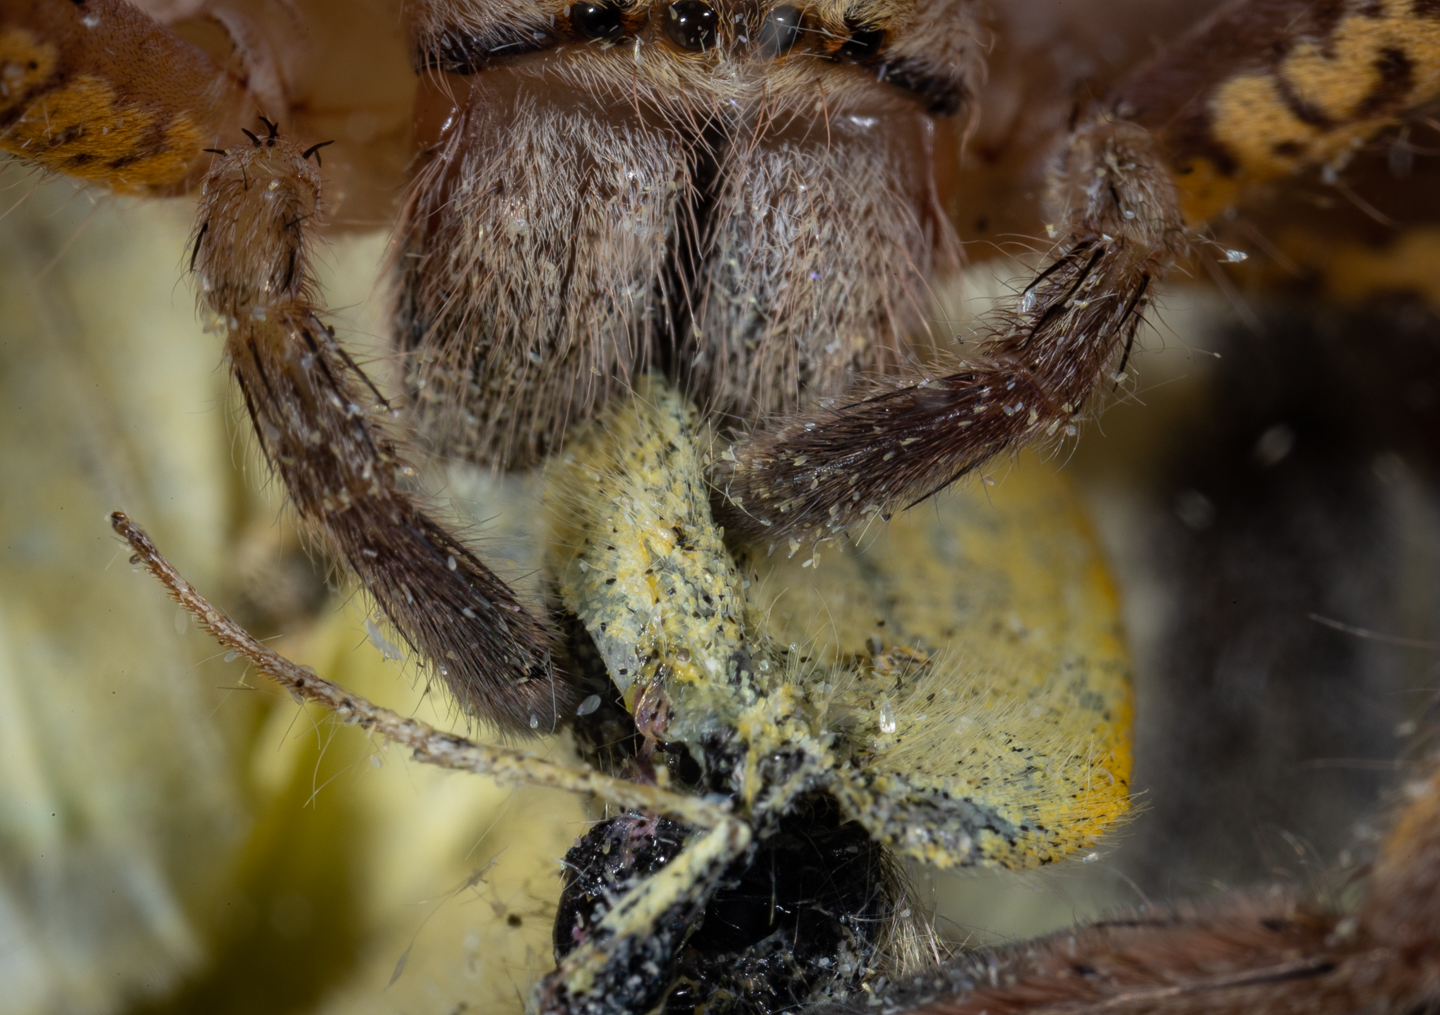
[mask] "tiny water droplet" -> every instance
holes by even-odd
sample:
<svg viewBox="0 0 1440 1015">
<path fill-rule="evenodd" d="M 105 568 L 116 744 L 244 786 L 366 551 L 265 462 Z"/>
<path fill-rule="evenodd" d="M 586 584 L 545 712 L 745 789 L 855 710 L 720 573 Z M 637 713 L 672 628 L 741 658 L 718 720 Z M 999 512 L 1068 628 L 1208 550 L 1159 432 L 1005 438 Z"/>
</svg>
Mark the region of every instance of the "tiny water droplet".
<svg viewBox="0 0 1440 1015">
<path fill-rule="evenodd" d="M 532 714 L 529 719 L 529 727 L 532 729 L 538 729 L 539 724 L 539 720 L 537 715 Z"/>
<path fill-rule="evenodd" d="M 879 710 L 879 720 L 880 728 L 883 733 L 890 734 L 895 732 L 897 727 L 895 716 L 891 705 L 888 701 L 882 703 Z"/>
<path fill-rule="evenodd" d="M 599 707 L 601 703 L 601 697 L 597 694 L 592 694 L 583 700 L 577 708 L 576 715 L 581 716 L 587 715 L 596 711 Z M 532 729 L 536 724 L 535 717 L 532 716 Z"/>
</svg>

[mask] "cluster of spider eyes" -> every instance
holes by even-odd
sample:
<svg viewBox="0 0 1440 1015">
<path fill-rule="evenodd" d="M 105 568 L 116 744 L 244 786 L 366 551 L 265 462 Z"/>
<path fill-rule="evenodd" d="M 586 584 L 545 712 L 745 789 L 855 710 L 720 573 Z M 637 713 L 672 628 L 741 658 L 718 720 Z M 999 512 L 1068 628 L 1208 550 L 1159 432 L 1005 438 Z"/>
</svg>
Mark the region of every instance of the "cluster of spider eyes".
<svg viewBox="0 0 1440 1015">
<path fill-rule="evenodd" d="M 803 7 L 786 3 L 767 8 L 757 22 L 756 13 L 736 14 L 727 19 L 708 0 L 667 0 L 660 9 L 658 29 L 677 50 L 698 54 L 737 46 L 750 55 L 773 59 L 784 57 L 806 37 L 809 55 L 836 62 L 871 64 L 880 56 L 885 39 L 885 31 L 848 18 L 840 31 L 815 22 Z M 549 17 L 548 23 L 496 25 L 489 31 L 450 30 L 423 44 L 417 67 L 464 75 L 474 74 L 516 58 L 549 50 L 570 41 L 597 43 L 605 48 L 647 36 L 648 6 L 633 0 L 575 0 L 558 16 Z"/>
<path fill-rule="evenodd" d="M 673 0 L 664 9 L 662 23 L 665 34 L 678 48 L 701 53 L 715 47 L 721 30 L 720 15 L 706 0 Z M 803 11 L 796 6 L 784 4 L 769 9 L 751 39 L 741 32 L 737 37 L 737 42 L 750 45 L 758 55 L 773 58 L 782 56 L 792 50 L 805 28 Z M 605 0 L 579 0 L 568 9 L 570 24 L 583 37 L 602 42 L 617 42 L 634 33 L 626 6 Z M 882 32 L 857 28 L 839 48 L 839 55 L 849 59 L 864 59 L 878 51 L 883 36 Z"/>
</svg>

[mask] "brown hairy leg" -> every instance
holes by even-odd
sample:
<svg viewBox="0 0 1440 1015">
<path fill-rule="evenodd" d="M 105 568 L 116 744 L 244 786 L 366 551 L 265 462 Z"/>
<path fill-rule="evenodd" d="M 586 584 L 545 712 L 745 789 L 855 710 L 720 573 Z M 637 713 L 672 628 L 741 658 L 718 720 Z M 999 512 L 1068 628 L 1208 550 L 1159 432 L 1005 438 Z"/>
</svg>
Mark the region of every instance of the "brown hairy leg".
<svg viewBox="0 0 1440 1015">
<path fill-rule="evenodd" d="M 309 258 L 320 209 L 320 176 L 314 164 L 320 145 L 303 152 L 268 123 L 266 136 L 254 135 L 217 159 L 205 181 L 191 256 L 204 301 L 228 329 L 226 351 L 266 456 L 280 475 L 302 519 L 348 563 L 402 635 L 436 667 L 465 711 L 515 733 L 549 732 L 574 708 L 574 690 L 552 668 L 546 628 L 520 605 L 511 590 L 426 512 L 401 480 L 410 467 L 384 422 L 388 407 L 320 319 Z"/>
<path fill-rule="evenodd" d="M 1366 900 L 1353 915 L 1304 903 L 1286 892 L 1242 894 L 1205 906 L 1135 913 L 1019 946 L 966 956 L 955 964 L 912 977 L 880 1003 L 870 998 L 863 1011 L 920 1015 L 1010 1015 L 1016 1013 L 1207 1015 L 1244 1011 L 1253 1015 L 1337 1015 L 1365 1011 L 1380 1013 L 1430 1011 L 1440 1002 L 1440 771 L 1409 787 L 1413 801 L 1403 810 L 1371 875 Z M 834 1015 L 863 1009 L 842 1006 L 822 1008 L 815 1015 Z"/>
<path fill-rule="evenodd" d="M 746 541 L 799 544 L 835 534 L 851 523 L 908 506 L 957 480 L 996 454 L 1073 429 L 1116 359 L 1127 353 L 1154 288 L 1185 248 L 1188 232 L 1232 204 L 1252 185 L 1346 158 L 1357 144 L 1440 95 L 1440 8 L 1410 0 L 1351 0 L 1319 5 L 1300 0 L 1238 0 L 1121 83 L 1093 118 L 1074 132 L 1053 171 L 1055 222 L 1062 239 L 1052 260 L 998 317 L 989 336 L 945 376 L 920 378 L 756 431 L 721 454 L 713 474 L 727 531 Z"/>
<path fill-rule="evenodd" d="M 206 631 L 298 697 L 330 708 L 338 718 L 412 749 L 416 761 L 489 776 L 504 784 L 546 786 L 595 797 L 616 807 L 665 817 L 706 832 L 661 870 L 634 887 L 618 894 L 607 916 L 596 926 L 593 938 L 571 952 L 541 985 L 536 1000 L 541 1011 L 557 1013 L 621 1011 L 606 1002 L 613 996 L 632 991 L 635 969 L 666 946 L 656 937 L 635 932 L 652 924 L 656 911 L 692 910 L 704 904 L 705 893 L 694 891 L 697 881 L 714 885 L 753 840 L 750 825 L 709 800 L 595 772 L 587 766 L 562 765 L 510 748 L 478 744 L 374 705 L 270 650 L 204 599 L 159 552 L 144 531 L 121 512 L 111 514 L 111 525 L 130 544 L 132 564 L 144 566 Z"/>
<path fill-rule="evenodd" d="M 701 828 L 715 828 L 729 821 L 726 811 L 701 799 L 598 773 L 584 766 L 560 764 L 511 748 L 476 743 L 376 705 L 276 653 L 207 601 L 164 557 L 146 533 L 123 512 L 110 514 L 111 527 L 129 544 L 132 565 L 143 566 L 196 622 L 220 644 L 238 654 L 300 699 L 327 707 L 344 723 L 357 725 L 413 750 L 416 760 L 445 768 L 490 776 L 505 784 L 544 786 L 597 797 L 619 807 L 646 811 Z"/>
<path fill-rule="evenodd" d="M 547 631 L 470 551 L 425 513 L 401 481 L 408 467 L 378 415 L 388 408 L 319 318 L 308 255 L 320 217 L 319 144 L 304 151 L 270 125 L 226 154 L 217 138 L 238 136 L 257 102 L 241 81 L 146 14 L 121 0 L 0 0 L 0 146 L 44 166 L 124 192 L 178 193 L 204 182 L 191 265 L 199 274 L 203 301 L 229 330 L 225 348 L 262 446 L 304 519 L 353 569 L 403 636 L 435 665 L 465 711 L 516 733 L 549 732 L 572 707 L 574 694 L 551 667 Z"/>
<path fill-rule="evenodd" d="M 726 530 L 744 540 L 800 543 L 836 534 L 853 522 L 889 512 L 948 485 L 996 454 L 1071 427 L 1118 349 L 1134 337 L 1153 285 L 1179 253 L 1184 237 L 1174 190 L 1145 130 L 1128 124 L 1100 121 L 1073 136 L 1057 186 L 1067 238 L 1054 262 L 1036 277 L 1000 319 L 991 337 L 949 375 L 921 380 L 761 430 L 723 453 L 714 474 Z"/>
<path fill-rule="evenodd" d="M 0 0 L 0 148 L 55 171 L 104 184 L 118 192 L 179 193 L 196 184 L 208 165 L 202 149 L 238 132 L 239 123 L 253 118 L 253 104 L 243 84 L 201 51 L 123 0 L 60 2 L 53 0 Z"/>
</svg>

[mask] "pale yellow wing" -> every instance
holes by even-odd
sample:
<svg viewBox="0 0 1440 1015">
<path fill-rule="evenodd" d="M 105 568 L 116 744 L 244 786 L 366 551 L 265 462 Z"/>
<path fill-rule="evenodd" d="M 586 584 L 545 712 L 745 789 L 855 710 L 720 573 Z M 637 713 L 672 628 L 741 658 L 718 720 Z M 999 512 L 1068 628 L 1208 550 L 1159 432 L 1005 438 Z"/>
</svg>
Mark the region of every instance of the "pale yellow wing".
<svg viewBox="0 0 1440 1015">
<path fill-rule="evenodd" d="M 810 560 L 798 557 L 756 564 L 757 600 L 768 611 L 770 636 L 798 652 L 852 665 L 832 707 L 848 712 L 855 749 L 836 791 L 855 817 L 895 848 L 939 866 L 976 862 L 1022 868 L 1057 860 L 1094 842 L 1129 807 L 1131 687 L 1115 594 L 1096 543 L 1070 484 L 1047 464 L 1027 454 L 998 483 L 966 483 Z"/>
</svg>

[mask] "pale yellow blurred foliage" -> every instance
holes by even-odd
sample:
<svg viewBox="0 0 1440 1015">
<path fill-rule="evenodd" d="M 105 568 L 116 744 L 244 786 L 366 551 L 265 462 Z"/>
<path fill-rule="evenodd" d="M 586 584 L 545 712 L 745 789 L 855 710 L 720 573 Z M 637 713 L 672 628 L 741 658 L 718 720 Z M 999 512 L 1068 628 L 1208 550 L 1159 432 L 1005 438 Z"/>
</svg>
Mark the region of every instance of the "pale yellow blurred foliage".
<svg viewBox="0 0 1440 1015">
<path fill-rule="evenodd" d="M 161 1010 L 450 1010 L 464 998 L 488 1011 L 518 1010 L 522 986 L 548 959 L 547 898 L 558 889 L 555 860 L 582 829 L 576 801 L 426 770 L 252 682 L 192 630 L 147 578 L 132 572 L 104 517 L 120 507 L 147 525 L 191 580 L 225 604 L 238 542 L 258 523 L 280 547 L 281 503 L 249 452 L 248 426 L 230 408 L 218 337 L 201 331 L 183 273 L 190 209 L 186 202 L 143 204 L 98 196 L 61 181 L 38 185 L 11 169 L 7 196 L 19 204 L 0 223 L 0 576 L 0 984 L 0 1012 L 105 1013 L 139 1004 Z M 368 643 L 362 601 L 343 599 L 312 628 L 289 629 L 281 647 L 383 703 L 446 725 L 454 713 Z M 381 239 L 340 241 L 322 256 L 337 320 L 361 345 L 378 330 L 373 292 Z M 385 989 L 403 955 L 404 972 Z"/>
<path fill-rule="evenodd" d="M 158 535 L 190 562 L 197 582 L 213 583 L 223 568 L 233 475 L 214 351 L 198 338 L 190 300 L 175 282 L 187 216 L 184 207 L 101 202 L 63 182 L 32 189 L 12 168 L 6 200 L 25 199 L 0 222 L 0 531 L 0 847 L 0 1007 L 12 1012 L 106 1012 L 131 993 L 163 991 L 204 960 L 206 948 L 195 910 L 230 874 L 250 825 L 243 790 L 235 774 L 241 712 L 210 716 L 215 673 L 195 669 L 210 648 L 177 631 L 176 607 L 140 590 L 105 522 L 106 512 L 121 505 L 150 520 Z"/>
</svg>

